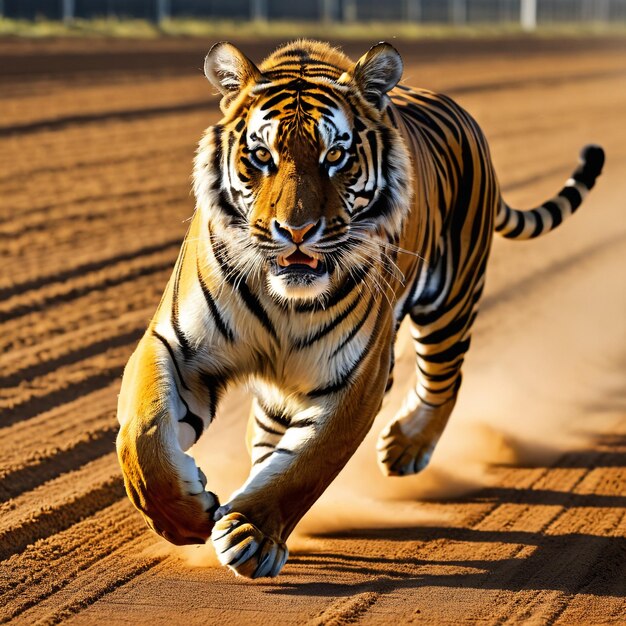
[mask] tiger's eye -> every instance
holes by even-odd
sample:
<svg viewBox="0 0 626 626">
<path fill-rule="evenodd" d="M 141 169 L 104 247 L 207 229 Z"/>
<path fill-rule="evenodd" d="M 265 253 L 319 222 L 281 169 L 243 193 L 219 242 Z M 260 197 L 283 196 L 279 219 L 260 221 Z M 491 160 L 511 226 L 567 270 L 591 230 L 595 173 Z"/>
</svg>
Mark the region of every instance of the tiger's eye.
<svg viewBox="0 0 626 626">
<path fill-rule="evenodd" d="M 254 156 L 259 162 L 263 164 L 267 164 L 271 162 L 272 158 L 270 151 L 264 148 L 257 148 L 254 152 Z"/>
<path fill-rule="evenodd" d="M 339 162 L 343 158 L 344 154 L 344 149 L 336 147 L 328 151 L 325 158 L 325 161 L 330 164 L 335 164 Z"/>
</svg>

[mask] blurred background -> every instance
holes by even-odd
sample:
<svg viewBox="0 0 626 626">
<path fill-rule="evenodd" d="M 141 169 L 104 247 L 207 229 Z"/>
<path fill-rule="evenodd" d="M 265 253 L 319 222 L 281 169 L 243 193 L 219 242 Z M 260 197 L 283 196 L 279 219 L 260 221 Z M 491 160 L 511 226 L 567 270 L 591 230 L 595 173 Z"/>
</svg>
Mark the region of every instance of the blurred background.
<svg viewBox="0 0 626 626">
<path fill-rule="evenodd" d="M 571 23 L 588 23 L 605 24 L 626 20 L 626 0 L 384 0 L 315 0 L 299 2 L 288 0 L 1 0 L 0 14 L 9 19 L 22 20 L 41 19 L 71 21 L 77 19 L 110 18 L 135 18 L 162 23 L 170 19 L 198 18 L 202 19 L 263 21 L 280 20 L 339 22 L 346 24 L 367 21 L 405 21 L 429 24 L 518 24 L 526 30 L 534 30 L 538 25 Z"/>
</svg>

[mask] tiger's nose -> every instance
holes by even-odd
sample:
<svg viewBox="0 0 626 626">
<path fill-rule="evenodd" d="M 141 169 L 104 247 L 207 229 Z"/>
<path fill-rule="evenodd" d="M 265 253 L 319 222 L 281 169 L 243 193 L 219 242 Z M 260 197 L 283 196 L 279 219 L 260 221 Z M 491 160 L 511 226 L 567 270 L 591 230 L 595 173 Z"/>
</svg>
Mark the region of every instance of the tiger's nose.
<svg viewBox="0 0 626 626">
<path fill-rule="evenodd" d="M 287 223 L 281 223 L 277 220 L 274 220 L 277 231 L 283 236 L 288 238 L 295 243 L 299 244 L 313 236 L 317 231 L 320 225 L 321 221 L 311 222 L 301 226 L 294 226 Z"/>
</svg>

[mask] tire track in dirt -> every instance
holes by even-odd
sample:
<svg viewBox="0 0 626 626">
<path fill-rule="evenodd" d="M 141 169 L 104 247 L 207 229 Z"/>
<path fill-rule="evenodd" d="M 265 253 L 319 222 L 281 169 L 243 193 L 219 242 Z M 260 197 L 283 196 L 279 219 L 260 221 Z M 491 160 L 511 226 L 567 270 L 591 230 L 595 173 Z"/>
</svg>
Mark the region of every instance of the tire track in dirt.
<svg viewBox="0 0 626 626">
<path fill-rule="evenodd" d="M 145 526 L 138 517 L 129 517 L 129 506 L 126 501 L 120 501 L 75 524 L 69 528 L 29 546 L 19 555 L 15 555 L 0 563 L 0 621 L 5 622 L 20 616 L 23 623 L 33 623 L 44 611 L 47 618 L 67 612 L 72 605 L 77 609 L 90 598 L 96 599 L 103 587 L 115 588 L 125 583 L 124 576 L 118 579 L 118 568 L 129 577 L 156 565 L 160 559 L 152 557 L 125 559 L 123 555 L 124 548 L 131 549 L 136 556 L 150 541 L 146 539 Z M 90 583 L 86 584 L 80 573 L 89 570 Z M 40 563 L 47 563 L 43 569 Z M 87 589 L 80 590 L 84 585 Z"/>
<path fill-rule="evenodd" d="M 0 299 L 5 300 L 9 298 L 29 291 L 36 290 L 58 283 L 66 283 L 69 279 L 82 278 L 86 274 L 97 272 L 117 265 L 121 265 L 139 258 L 149 256 L 166 251 L 171 253 L 180 246 L 182 239 L 178 237 L 173 237 L 162 242 L 138 248 L 134 250 L 122 252 L 113 256 L 77 265 L 55 274 L 42 275 L 36 278 L 20 283 L 14 283 L 12 286 L 0 289 Z"/>
<path fill-rule="evenodd" d="M 8 407 L 0 409 L 0 420 L 3 425 L 9 426 L 17 422 L 27 420 L 62 403 L 68 399 L 83 395 L 106 387 L 115 379 L 121 377 L 124 365 L 130 354 L 130 349 L 116 349 L 74 367 L 61 369 L 53 375 L 46 376 L 35 385 L 20 389 L 20 396 L 10 401 Z M 39 385 L 43 383 L 50 386 L 42 390 Z"/>
<path fill-rule="evenodd" d="M 88 217 L 90 224 L 97 222 L 114 218 L 116 213 L 131 211 L 142 211 L 149 208 L 156 198 L 163 208 L 176 203 L 180 205 L 181 200 L 180 189 L 174 189 L 160 186 L 154 189 L 138 191 L 131 194 L 122 193 L 78 198 L 54 205 L 49 205 L 39 214 L 30 214 L 31 219 L 23 219 L 21 223 L 13 223 L 4 227 L 0 227 L 0 241 L 6 242 L 7 252 L 12 252 L 8 242 L 24 239 L 28 243 L 36 245 L 41 239 L 45 246 L 50 241 L 50 231 L 65 229 L 74 226 L 77 218 L 84 218 L 85 209 L 83 205 L 89 205 L 89 213 Z M 120 202 L 120 200 L 128 200 L 132 197 L 142 198 L 137 202 Z M 56 215 L 51 214 L 53 208 Z M 149 198 L 153 195 L 154 199 Z"/>
<path fill-rule="evenodd" d="M 69 178 L 64 191 L 40 195 L 43 205 L 28 209 L 28 191 L 19 190 L 27 211 L 3 218 L 4 251 L 35 259 L 30 267 L 24 263 L 1 288 L 3 326 L 8 330 L 3 343 L 14 346 L 21 341 L 21 350 L 12 352 L 2 375 L 2 394 L 10 403 L 0 414 L 0 425 L 7 447 L 0 455 L 2 512 L 0 560 L 9 588 L 3 595 L 3 617 L 33 623 L 50 596 L 45 623 L 58 622 L 161 560 L 128 558 L 120 550 L 129 540 L 139 551 L 146 544 L 145 525 L 136 518 L 127 521 L 128 503 L 119 501 L 124 494 L 113 446 L 117 427 L 113 414 L 118 377 L 132 347 L 144 330 L 173 265 L 183 233 L 173 237 L 170 222 L 161 218 L 164 211 L 173 215 L 187 189 L 168 176 L 174 143 L 185 144 L 176 133 L 167 132 L 168 149 L 152 153 L 148 150 L 139 167 L 119 185 L 119 166 L 132 160 L 94 164 L 82 169 L 82 177 L 96 176 L 108 186 L 107 193 L 87 194 Z M 117 238 L 115 248 L 105 239 L 112 228 L 127 230 L 141 227 L 151 233 L 146 245 L 138 247 L 129 237 Z M 75 150 L 84 140 L 70 140 L 66 162 L 56 159 L 58 171 L 72 171 Z M 75 578 L 83 569 L 101 570 L 91 586 Z M 75 244 L 84 218 L 89 217 L 90 229 L 86 242 Z M 45 189 L 52 171 L 39 176 L 38 188 Z M 65 589 L 74 585 L 80 589 L 63 600 Z M 48 560 L 45 570 L 28 564 L 43 561 Z M 120 115 L 129 121 L 139 109 Z M 4 179 L 10 193 L 14 181 Z M 82 553 L 87 543 L 94 552 Z M 99 133 L 106 143 L 106 128 Z M 37 253 L 43 263 L 38 270 Z M 146 126 L 138 119 L 138 130 Z M 98 237 L 106 244 L 98 248 Z M 97 259 L 99 249 L 107 252 Z M 150 210 L 156 205 L 161 215 Z M 83 537 L 81 530 L 92 527 Z"/>
<path fill-rule="evenodd" d="M 127 149 L 125 155 L 118 150 L 109 150 L 110 154 L 105 157 L 100 149 L 96 158 L 91 150 L 82 155 L 72 151 L 61 166 L 55 165 L 39 166 L 32 169 L 26 169 L 21 164 L 13 171 L 0 175 L 0 185 L 7 184 L 5 188 L 9 191 L 18 191 L 22 189 L 22 180 L 35 181 L 40 177 L 58 176 L 68 174 L 77 169 L 84 173 L 90 171 L 99 172 L 104 168 L 112 167 L 117 168 L 129 164 L 134 165 L 139 161 L 149 157 L 158 159 L 166 155 L 176 154 L 177 150 L 174 146 L 159 150 L 154 146 L 147 147 L 141 146 L 132 146 Z M 181 156 L 188 157 L 187 148 L 183 141 L 179 149 Z M 168 138 L 163 132 L 159 134 L 164 143 L 169 143 Z M 8 220 L 11 216 L 0 216 L 0 225 Z M 38 211 L 32 209 L 27 211 L 27 215 Z M 137 196 L 137 192 L 128 192 Z M 15 187 L 8 186 L 12 183 Z M 13 216 L 18 220 L 18 216 Z"/>
<path fill-rule="evenodd" d="M 161 272 L 145 276 L 131 282 L 122 283 L 103 292 L 109 302 L 102 303 L 102 292 L 88 293 L 77 300 L 57 304 L 43 320 L 37 311 L 23 317 L 5 322 L 6 335 L 0 337 L 0 349 L 11 355 L 7 359 L 7 373 L 10 373 L 9 366 L 20 368 L 18 361 L 22 361 L 26 365 L 39 362 L 49 348 L 58 355 L 63 344 L 63 336 L 67 333 L 72 340 L 74 333 L 79 333 L 95 325 L 100 325 L 100 330 L 93 331 L 98 335 L 102 335 L 110 322 L 112 334 L 117 334 L 118 323 L 110 321 L 116 316 L 121 322 L 128 316 L 144 314 L 145 325 L 150 320 L 159 301 L 171 271 L 169 267 Z M 79 348 L 80 345 L 66 345 L 65 352 Z"/>
<path fill-rule="evenodd" d="M 137 325 L 128 331 L 113 335 L 107 334 L 104 338 L 67 352 L 68 345 L 63 342 L 59 346 L 62 350 L 58 355 L 53 356 L 48 352 L 46 359 L 39 359 L 39 353 L 34 363 L 26 365 L 21 360 L 19 368 L 9 374 L 0 376 L 0 386 L 18 386 L 21 381 L 41 377 L 63 366 L 71 365 L 102 353 L 109 349 L 128 346 L 137 342 L 145 331 L 145 316 L 137 316 Z"/>
<path fill-rule="evenodd" d="M 29 492 L 24 496 L 13 499 L 9 506 L 5 505 L 0 508 L 2 519 L 0 523 L 0 561 L 24 550 L 28 546 L 39 540 L 63 531 L 80 521 L 111 505 L 126 495 L 114 455 L 106 455 L 100 459 L 84 466 L 79 470 L 67 473 L 60 478 L 49 482 Z M 62 489 L 63 493 L 59 496 L 56 488 Z M 103 464 L 105 471 L 100 471 Z"/>
<path fill-rule="evenodd" d="M 140 119 L 144 120 L 153 117 L 162 117 L 168 115 L 177 115 L 183 113 L 207 110 L 212 103 L 209 98 L 198 101 L 194 101 L 175 105 L 151 107 L 137 109 L 117 110 L 81 115 L 72 115 L 49 119 L 44 119 L 34 122 L 4 126 L 0 126 L 0 137 L 22 136 L 43 131 L 59 131 L 71 126 L 79 126 L 110 121 L 119 121 Z"/>
<path fill-rule="evenodd" d="M 64 447 L 51 450 L 48 454 L 44 453 L 27 460 L 16 468 L 9 467 L 4 469 L 0 478 L 3 482 L 0 486 L 0 502 L 5 502 L 34 489 L 49 481 L 53 480 L 66 473 L 70 472 L 111 452 L 114 447 L 114 443 L 117 432 L 117 428 L 111 425 L 87 433 L 80 438 L 71 442 Z M 107 422 L 111 422 L 112 415 L 109 411 Z"/>
<path fill-rule="evenodd" d="M 351 597 L 345 598 L 335 602 L 317 617 L 305 623 L 308 626 L 342 626 L 357 622 L 363 617 L 379 598 L 379 593 L 371 591 L 367 591 L 358 593 Z"/>
<path fill-rule="evenodd" d="M 47 281 L 47 288 L 39 290 L 33 294 L 27 293 L 20 293 L 0 303 L 0 323 L 20 317 L 62 303 L 71 301 L 96 291 L 104 291 L 123 283 L 132 281 L 144 276 L 152 275 L 172 267 L 172 251 L 178 249 L 181 240 L 175 239 L 157 247 L 154 252 L 150 251 L 144 254 L 140 251 L 133 255 L 132 261 L 122 264 L 115 264 L 111 267 L 103 266 L 98 270 L 87 274 L 83 276 L 77 275 L 74 281 L 67 283 L 56 280 Z"/>
</svg>

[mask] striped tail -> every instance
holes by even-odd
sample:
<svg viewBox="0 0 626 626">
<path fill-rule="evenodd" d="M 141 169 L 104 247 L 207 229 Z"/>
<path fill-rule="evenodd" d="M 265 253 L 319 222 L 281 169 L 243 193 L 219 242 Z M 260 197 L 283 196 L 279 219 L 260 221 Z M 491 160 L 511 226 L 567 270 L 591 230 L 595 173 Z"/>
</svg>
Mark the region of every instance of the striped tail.
<svg viewBox="0 0 626 626">
<path fill-rule="evenodd" d="M 604 150 L 598 145 L 588 145 L 581 150 L 580 163 L 561 191 L 556 196 L 539 207 L 527 211 L 512 209 L 502 199 L 496 218 L 495 231 L 506 238 L 522 240 L 534 238 L 549 232 L 559 226 L 561 222 L 574 213 L 578 208 L 587 194 L 593 187 L 597 178 L 601 173 L 605 159 Z"/>
</svg>

